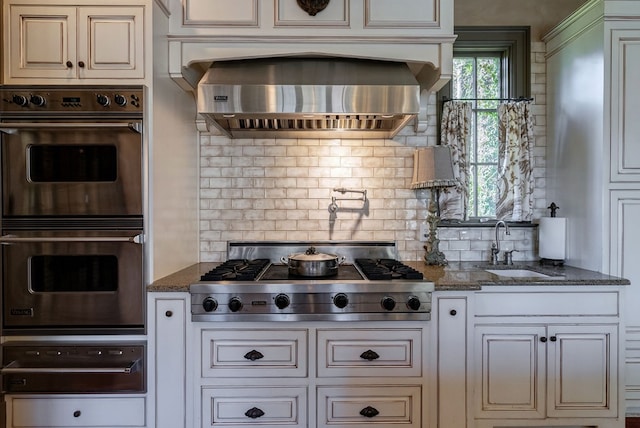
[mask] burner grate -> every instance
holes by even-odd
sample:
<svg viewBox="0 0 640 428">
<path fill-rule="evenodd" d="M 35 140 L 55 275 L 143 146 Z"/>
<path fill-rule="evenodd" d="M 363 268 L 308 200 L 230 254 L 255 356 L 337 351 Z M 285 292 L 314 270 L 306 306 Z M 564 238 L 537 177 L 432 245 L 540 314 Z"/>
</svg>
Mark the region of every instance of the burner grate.
<svg viewBox="0 0 640 428">
<path fill-rule="evenodd" d="M 369 259 L 359 258 L 354 261 L 360 268 L 368 280 L 381 280 L 404 279 L 423 279 L 423 274 L 416 270 L 394 259 Z"/>
<path fill-rule="evenodd" d="M 256 259 L 252 260 L 240 259 L 231 259 L 233 260 L 228 260 L 201 276 L 201 281 L 254 281 L 259 275 L 270 263 L 270 259 Z"/>
</svg>

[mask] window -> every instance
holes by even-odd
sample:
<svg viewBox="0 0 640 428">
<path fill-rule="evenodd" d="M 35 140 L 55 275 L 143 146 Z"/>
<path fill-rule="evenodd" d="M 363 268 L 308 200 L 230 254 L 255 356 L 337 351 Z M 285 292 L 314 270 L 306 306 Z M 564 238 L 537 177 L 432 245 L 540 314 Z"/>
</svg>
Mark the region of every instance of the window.
<svg viewBox="0 0 640 428">
<path fill-rule="evenodd" d="M 467 210 L 470 220 L 482 218 L 496 218 L 496 210 L 498 166 L 498 140 L 499 136 L 497 107 L 501 99 L 530 96 L 530 54 L 529 28 L 489 28 L 465 27 L 454 30 L 459 36 L 454 45 L 453 79 L 439 93 L 439 99 L 464 99 L 472 102 L 471 146 L 467 148 L 468 157 L 469 199 Z"/>
</svg>

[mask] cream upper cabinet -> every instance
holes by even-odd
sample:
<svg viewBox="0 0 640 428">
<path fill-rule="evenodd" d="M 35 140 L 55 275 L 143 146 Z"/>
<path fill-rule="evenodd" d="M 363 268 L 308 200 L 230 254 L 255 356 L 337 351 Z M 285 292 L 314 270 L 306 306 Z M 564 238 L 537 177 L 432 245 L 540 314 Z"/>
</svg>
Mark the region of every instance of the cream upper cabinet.
<svg viewBox="0 0 640 428">
<path fill-rule="evenodd" d="M 44 6 L 19 2 L 5 2 L 4 44 L 9 49 L 4 55 L 4 83 L 29 83 L 36 79 L 41 83 L 73 83 L 83 79 L 143 79 L 145 75 L 143 46 L 144 40 L 144 6 L 96 6 L 50 5 Z"/>
<path fill-rule="evenodd" d="M 247 58 L 308 55 L 350 57 L 391 61 L 406 62 L 425 90 L 437 90 L 450 79 L 452 72 L 453 43 L 456 37 L 453 32 L 453 0 L 330 0 L 324 9 L 314 14 L 303 9 L 296 0 L 184 0 L 170 2 L 170 75 L 185 89 L 190 90 L 195 86 L 204 69 L 212 62 Z"/>
</svg>

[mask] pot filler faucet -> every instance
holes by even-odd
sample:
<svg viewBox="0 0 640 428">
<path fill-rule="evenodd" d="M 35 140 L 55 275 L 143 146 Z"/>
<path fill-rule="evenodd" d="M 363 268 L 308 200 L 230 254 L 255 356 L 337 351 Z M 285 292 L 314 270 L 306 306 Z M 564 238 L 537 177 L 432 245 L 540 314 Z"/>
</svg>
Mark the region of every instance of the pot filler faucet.
<svg viewBox="0 0 640 428">
<path fill-rule="evenodd" d="M 491 247 L 491 265 L 499 265 L 498 257 L 500 252 L 500 248 L 499 229 L 500 225 L 504 226 L 506 235 L 510 235 L 510 230 L 507 224 L 502 220 L 496 221 L 495 230 L 495 241 Z M 507 261 L 511 259 L 511 252 L 505 251 L 505 264 L 512 264 Z"/>
</svg>

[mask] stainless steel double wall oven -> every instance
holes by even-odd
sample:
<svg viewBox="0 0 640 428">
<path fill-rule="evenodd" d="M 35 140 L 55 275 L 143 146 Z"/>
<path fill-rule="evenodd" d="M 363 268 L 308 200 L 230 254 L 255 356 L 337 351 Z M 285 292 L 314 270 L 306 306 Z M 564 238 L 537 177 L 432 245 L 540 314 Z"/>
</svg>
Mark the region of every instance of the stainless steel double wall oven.
<svg viewBox="0 0 640 428">
<path fill-rule="evenodd" d="M 142 133 L 144 92 L 141 86 L 109 87 L 80 87 L 76 86 L 34 87 L 0 87 L 0 121 L 2 200 L 1 235 L 2 335 L 90 335 L 139 334 L 144 332 L 145 310 L 143 240 L 143 167 L 144 157 Z"/>
</svg>

